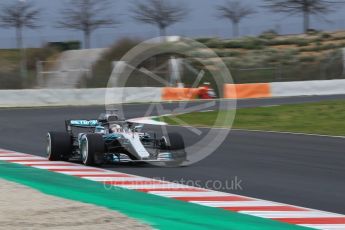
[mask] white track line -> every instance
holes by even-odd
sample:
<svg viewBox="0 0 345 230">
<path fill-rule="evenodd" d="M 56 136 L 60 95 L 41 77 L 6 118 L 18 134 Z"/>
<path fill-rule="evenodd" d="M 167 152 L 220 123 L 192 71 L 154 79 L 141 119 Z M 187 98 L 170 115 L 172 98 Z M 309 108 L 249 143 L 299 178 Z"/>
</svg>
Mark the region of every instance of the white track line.
<svg viewBox="0 0 345 230">
<path fill-rule="evenodd" d="M 225 195 L 223 193 L 221 193 L 212 191 L 198 192 L 174 192 L 164 192 L 158 191 L 160 192 L 155 192 L 153 191 L 148 193 L 160 196 L 175 198 L 182 197 L 220 197 Z M 229 196 L 227 193 L 226 195 Z"/>
<path fill-rule="evenodd" d="M 4 161 L 8 161 L 23 160 L 30 160 L 34 161 L 37 160 L 41 160 L 45 158 L 35 157 L 24 157 L 20 156 L 18 157 L 0 157 L 0 160 Z"/>
<path fill-rule="evenodd" d="M 200 205 L 212 207 L 258 207 L 256 206 L 265 207 L 277 206 L 277 204 L 273 202 L 265 201 L 193 201 L 190 203 L 195 203 Z"/>
<path fill-rule="evenodd" d="M 133 190 L 148 189 L 168 189 L 166 190 L 173 189 L 190 189 L 194 187 L 183 186 L 185 185 L 172 184 L 168 183 L 166 184 L 161 184 L 143 185 L 118 185 L 118 187 L 126 188 L 129 189 Z"/>
<path fill-rule="evenodd" d="M 317 211 L 283 211 L 285 212 L 277 211 L 241 211 L 240 213 L 251 215 L 263 218 L 267 218 L 271 219 L 276 218 L 302 218 L 329 217 L 342 217 L 342 215 L 337 214 L 325 213 Z"/>
<path fill-rule="evenodd" d="M 23 162 L 16 162 L 17 164 L 28 165 L 38 165 L 36 166 L 41 165 L 60 165 L 64 164 L 62 165 L 68 164 L 73 165 L 73 164 L 65 162 L 60 162 L 44 161 L 27 161 Z"/>
<path fill-rule="evenodd" d="M 310 228 L 320 229 L 325 230 L 345 230 L 345 224 L 323 224 L 325 225 L 317 224 L 305 224 L 300 225 L 302 226 Z"/>
<path fill-rule="evenodd" d="M 27 157 L 28 155 L 27 154 L 15 153 L 3 153 L 5 154 L 0 154 L 0 159 L 4 157 Z"/>
<path fill-rule="evenodd" d="M 78 166 L 72 165 L 70 166 L 33 166 L 34 168 L 50 170 L 65 170 L 70 169 L 70 170 L 87 169 L 95 169 L 90 167 Z"/>
<path fill-rule="evenodd" d="M 94 181 L 103 182 L 105 181 L 110 182 L 138 182 L 139 185 L 141 183 L 139 182 L 152 181 L 157 181 L 149 178 L 139 178 L 133 177 L 135 178 L 129 177 L 112 177 L 108 176 L 110 177 L 81 177 L 81 178 Z"/>
<path fill-rule="evenodd" d="M 90 175 L 91 177 L 94 176 L 101 176 L 99 175 L 107 176 L 107 174 L 111 174 L 109 175 L 116 174 L 125 176 L 128 174 L 119 173 L 121 172 L 105 171 L 104 172 L 102 171 L 87 172 L 83 171 L 64 171 L 54 170 L 55 172 L 68 175 L 75 176 Z"/>
<path fill-rule="evenodd" d="M 316 134 L 303 133 L 295 132 L 290 132 L 276 131 L 272 131 L 256 130 L 238 129 L 231 129 L 235 131 L 253 132 L 265 133 L 282 134 L 296 135 L 303 136 L 320 137 L 334 138 L 338 138 L 345 139 L 345 136 L 328 135 Z"/>
</svg>

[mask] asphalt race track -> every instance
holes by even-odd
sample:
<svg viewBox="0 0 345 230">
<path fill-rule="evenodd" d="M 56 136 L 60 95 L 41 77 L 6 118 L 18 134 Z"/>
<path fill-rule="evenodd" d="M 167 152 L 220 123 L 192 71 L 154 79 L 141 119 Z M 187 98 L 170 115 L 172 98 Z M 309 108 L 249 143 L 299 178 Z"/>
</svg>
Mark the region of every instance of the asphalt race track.
<svg viewBox="0 0 345 230">
<path fill-rule="evenodd" d="M 132 174 L 172 181 L 189 183 L 193 181 L 204 187 L 210 180 L 220 182 L 224 185 L 237 178 L 242 189 L 232 190 L 221 187 L 208 189 L 220 190 L 242 195 L 317 209 L 345 214 L 345 185 L 344 181 L 345 171 L 345 138 L 339 138 L 271 133 L 239 131 L 232 131 L 225 141 L 216 151 L 213 155 L 202 161 L 189 167 L 177 168 L 160 168 L 149 165 L 131 165 L 107 166 L 114 170 Z M 45 152 L 45 135 L 48 130 L 64 130 L 64 119 L 97 118 L 100 113 L 104 112 L 104 107 L 97 106 L 95 107 L 41 108 L 37 109 L 0 109 L 0 147 L 6 149 L 44 156 Z M 237 103 L 239 108 L 310 102 L 338 99 L 345 99 L 345 94 L 335 96 L 303 97 L 251 100 L 242 100 Z M 148 106 L 144 104 L 123 105 L 123 108 L 127 119 L 144 116 Z M 183 134 L 188 145 L 197 141 L 201 137 L 191 134 L 179 127 L 168 127 L 169 131 L 176 130 Z M 177 104 L 172 103 L 163 105 L 167 109 L 176 108 Z M 189 103 L 188 106 L 197 106 L 199 103 Z M 202 132 L 208 132 L 205 128 Z"/>
</svg>

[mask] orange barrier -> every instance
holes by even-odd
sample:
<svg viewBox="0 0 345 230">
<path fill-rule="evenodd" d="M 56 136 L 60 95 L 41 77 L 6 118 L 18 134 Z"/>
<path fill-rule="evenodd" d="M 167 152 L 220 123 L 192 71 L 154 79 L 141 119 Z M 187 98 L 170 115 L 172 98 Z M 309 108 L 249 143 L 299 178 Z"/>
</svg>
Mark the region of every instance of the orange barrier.
<svg viewBox="0 0 345 230">
<path fill-rule="evenodd" d="M 224 98 L 231 99 L 252 98 L 263 98 L 272 97 L 271 90 L 271 85 L 268 83 L 255 83 L 253 84 L 226 84 L 224 87 Z"/>
<path fill-rule="evenodd" d="M 162 97 L 163 100 L 190 100 L 197 99 L 199 94 L 199 88 L 181 88 L 165 87 L 167 88 L 163 88 Z"/>
</svg>

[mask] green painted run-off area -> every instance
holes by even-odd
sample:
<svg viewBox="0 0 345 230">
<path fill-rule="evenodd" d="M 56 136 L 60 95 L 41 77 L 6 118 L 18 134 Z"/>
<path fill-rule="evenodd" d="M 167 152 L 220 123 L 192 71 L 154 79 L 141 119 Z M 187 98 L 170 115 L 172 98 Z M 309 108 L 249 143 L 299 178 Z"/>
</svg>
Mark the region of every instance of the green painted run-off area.
<svg viewBox="0 0 345 230">
<path fill-rule="evenodd" d="M 166 198 L 135 191 L 117 188 L 118 189 L 106 190 L 102 183 L 94 182 L 70 176 L 33 168 L 0 161 L 0 178 L 25 185 L 47 194 L 63 198 L 96 205 L 118 211 L 130 217 L 135 218 L 158 229 L 221 229 L 244 230 L 272 230 L 305 229 L 305 228 L 269 220 L 231 212 L 216 208 L 212 208 Z"/>
</svg>

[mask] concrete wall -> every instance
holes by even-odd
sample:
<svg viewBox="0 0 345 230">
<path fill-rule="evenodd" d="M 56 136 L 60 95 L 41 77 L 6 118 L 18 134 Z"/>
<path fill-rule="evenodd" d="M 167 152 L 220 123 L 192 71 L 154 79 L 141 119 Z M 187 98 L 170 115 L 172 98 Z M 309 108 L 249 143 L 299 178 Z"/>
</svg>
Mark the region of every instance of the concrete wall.
<svg viewBox="0 0 345 230">
<path fill-rule="evenodd" d="M 113 104 L 137 102 L 155 102 L 164 101 L 164 88 L 150 88 L 144 87 L 142 88 L 121 88 L 99 89 L 51 89 L 29 90 L 0 90 L 0 107 L 23 107 L 46 106 L 74 106 L 97 105 Z M 277 97 L 319 95 L 328 95 L 345 94 L 345 80 L 329 80 L 325 81 L 315 81 L 287 82 L 269 83 L 265 84 L 264 94 L 262 93 L 258 94 L 258 87 L 253 87 L 253 84 L 241 84 L 240 87 L 234 87 L 234 85 L 226 85 L 225 89 L 229 91 L 228 95 L 232 95 L 231 98 L 247 98 L 260 97 Z M 242 91 L 246 93 L 237 94 Z"/>
<path fill-rule="evenodd" d="M 345 80 L 325 80 L 323 81 L 315 81 L 287 82 L 283 82 L 271 83 L 271 93 L 273 97 L 283 97 L 292 96 L 315 95 L 328 95 L 345 94 Z"/>
<path fill-rule="evenodd" d="M 112 88 L 110 89 L 51 89 L 29 90 L 0 90 L 0 107 L 24 107 L 47 106 L 73 106 L 96 105 L 104 105 L 106 102 L 105 98 L 107 90 L 110 96 L 108 102 L 112 104 L 134 102 L 143 102 L 160 101 L 162 89 L 158 88 Z"/>
</svg>

